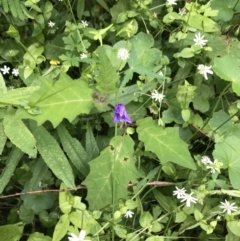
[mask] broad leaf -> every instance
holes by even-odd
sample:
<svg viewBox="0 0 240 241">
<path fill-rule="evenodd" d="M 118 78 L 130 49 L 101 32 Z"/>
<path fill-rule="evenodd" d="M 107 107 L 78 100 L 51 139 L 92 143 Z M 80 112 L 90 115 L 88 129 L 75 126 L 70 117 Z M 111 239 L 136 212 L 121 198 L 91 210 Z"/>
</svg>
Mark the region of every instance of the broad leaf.
<svg viewBox="0 0 240 241">
<path fill-rule="evenodd" d="M 10 90 L 3 95 L 0 95 L 0 107 L 3 107 L 9 105 L 22 105 L 25 99 L 29 98 L 33 93 L 39 89 L 39 87 L 37 86 L 30 86 L 30 87 L 14 89 Z"/>
<path fill-rule="evenodd" d="M 137 131 L 139 135 L 139 139 L 144 143 L 146 150 L 151 151 L 157 155 L 161 163 L 172 162 L 184 167 L 195 170 L 196 168 L 195 164 L 189 152 L 187 144 L 179 137 L 178 128 L 174 127 L 165 128 L 165 129 L 157 125 L 157 123 L 150 118 L 146 118 L 138 121 L 137 124 L 138 126 Z"/>
<path fill-rule="evenodd" d="M 11 142 L 24 152 L 28 154 L 31 157 L 36 157 L 37 153 L 36 145 L 36 141 L 33 135 L 32 134 L 23 122 L 23 121 L 15 116 L 15 112 L 12 108 L 5 116 L 3 121 L 4 127 L 4 131 L 6 135 L 11 141 Z"/>
<path fill-rule="evenodd" d="M 117 136 L 111 140 L 110 145 L 101 152 L 100 156 L 93 160 L 89 162 L 90 168 L 90 173 L 87 177 L 83 184 L 87 186 L 88 192 L 87 199 L 92 210 L 98 210 L 112 203 L 113 187 L 115 185 L 115 201 L 121 198 L 126 199 L 127 197 L 127 186 L 129 182 L 137 177 L 138 173 L 135 167 L 135 161 L 133 157 L 134 149 L 134 143 L 129 136 Z"/>
<path fill-rule="evenodd" d="M 38 127 L 34 124 L 36 123 L 31 123 L 31 129 L 34 136 L 37 142 L 37 147 L 43 159 L 47 165 L 52 171 L 56 176 L 58 178 L 64 182 L 67 187 L 71 187 L 73 188 L 75 187 L 74 182 L 74 177 L 71 166 L 70 166 L 69 162 L 64 153 L 55 139 L 43 126 Z"/>
<path fill-rule="evenodd" d="M 9 225 L 0 226 L 0 240 L 5 241 L 19 241 L 22 236 L 23 230 L 23 226 L 13 224 L 9 224 Z"/>
<path fill-rule="evenodd" d="M 215 146 L 215 150 L 213 151 L 213 155 L 215 159 L 222 163 L 224 168 L 228 168 L 229 175 L 230 181 L 234 189 L 236 189 L 240 190 L 240 153 L 239 148 L 240 144 L 240 140 L 239 138 L 235 136 L 230 136 L 232 137 L 228 137 L 223 141 L 225 142 L 217 143 Z"/>
<path fill-rule="evenodd" d="M 71 123 L 77 115 L 89 113 L 93 105 L 92 102 L 92 91 L 83 80 L 79 79 L 77 80 L 73 80 L 66 74 L 62 72 L 60 76 L 59 80 L 55 81 L 47 78 L 43 78 L 42 83 L 40 90 L 34 93 L 28 100 L 29 104 L 32 108 L 38 107 L 42 113 L 37 115 L 33 115 L 27 112 L 27 110 L 19 109 L 18 116 L 22 118 L 33 119 L 37 121 L 38 125 L 40 125 L 46 121 L 49 120 L 55 128 L 63 119 L 63 118 L 67 118 Z"/>
<path fill-rule="evenodd" d="M 213 69 L 216 74 L 221 78 L 228 81 L 232 82 L 232 87 L 234 92 L 240 96 L 240 66 L 240 60 L 236 57 L 231 56 L 233 55 L 227 55 L 222 58 L 215 58 L 214 63 Z"/>
</svg>

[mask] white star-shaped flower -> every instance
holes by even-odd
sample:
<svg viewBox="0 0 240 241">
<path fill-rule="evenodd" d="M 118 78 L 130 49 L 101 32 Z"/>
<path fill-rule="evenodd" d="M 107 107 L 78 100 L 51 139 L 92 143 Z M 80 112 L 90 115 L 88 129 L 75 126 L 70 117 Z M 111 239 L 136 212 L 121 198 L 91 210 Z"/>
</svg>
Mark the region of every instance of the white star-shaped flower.
<svg viewBox="0 0 240 241">
<path fill-rule="evenodd" d="M 217 161 L 218 160 L 213 160 L 215 161 L 211 163 L 206 166 L 207 169 L 211 169 L 210 170 L 211 173 L 215 173 L 216 171 L 220 173 L 220 169 L 223 164 L 222 163 Z"/>
<path fill-rule="evenodd" d="M 153 92 L 151 94 L 151 98 L 156 101 L 159 101 L 160 102 L 164 99 L 165 95 L 161 93 L 157 93 L 159 92 L 157 90 L 153 90 Z"/>
<path fill-rule="evenodd" d="M 80 53 L 80 59 L 82 59 L 87 58 L 87 54 L 86 53 L 82 53 L 81 55 Z"/>
<path fill-rule="evenodd" d="M 7 67 L 5 64 L 4 67 L 0 69 L 2 71 L 3 75 L 8 74 L 9 74 L 10 67 Z"/>
<path fill-rule="evenodd" d="M 89 25 L 88 24 L 87 21 L 82 20 L 81 22 L 84 29 L 85 28 Z"/>
<path fill-rule="evenodd" d="M 221 202 L 222 206 L 221 204 L 220 208 L 224 209 L 223 212 L 227 212 L 228 215 L 231 215 L 232 210 L 233 212 L 237 211 L 238 208 L 235 206 L 235 203 L 231 203 L 230 205 L 230 201 L 229 203 L 225 198 L 225 202 Z"/>
<path fill-rule="evenodd" d="M 184 7 L 185 8 L 179 9 L 179 15 L 182 16 L 186 14 L 186 8 Z"/>
<path fill-rule="evenodd" d="M 204 165 L 210 164 L 214 164 L 213 163 L 209 157 L 207 156 L 202 156 L 201 161 Z"/>
<path fill-rule="evenodd" d="M 189 193 L 191 194 L 184 194 L 186 195 L 181 198 L 182 199 L 181 202 L 187 201 L 186 202 L 186 206 L 189 207 L 191 206 L 191 203 L 196 203 L 197 201 L 197 199 L 193 197 L 192 198 L 193 192 Z"/>
<path fill-rule="evenodd" d="M 198 69 L 200 74 L 203 75 L 206 80 L 208 79 L 207 73 L 208 74 L 213 74 L 213 71 L 211 70 L 212 66 L 208 66 L 201 64 L 199 64 L 197 69 Z"/>
<path fill-rule="evenodd" d="M 177 195 L 177 199 L 182 199 L 186 194 L 186 189 L 184 188 L 180 189 L 177 187 L 175 187 L 176 189 L 177 190 L 173 191 L 173 195 Z"/>
<path fill-rule="evenodd" d="M 78 237 L 77 235 L 76 237 L 76 235 L 72 233 L 72 235 L 71 233 L 69 238 L 68 236 L 68 240 L 71 241 L 92 241 L 90 240 L 86 240 L 84 239 L 86 235 L 86 231 L 85 230 L 81 230 Z"/>
<path fill-rule="evenodd" d="M 170 5 L 177 5 L 176 1 L 178 0 L 167 0 L 167 3 Z"/>
<path fill-rule="evenodd" d="M 19 74 L 19 70 L 15 68 L 12 70 L 12 76 L 13 74 L 16 78 Z"/>
<path fill-rule="evenodd" d="M 135 213 L 130 210 L 128 210 L 124 215 L 124 217 L 128 218 L 132 218 L 134 214 Z"/>
<path fill-rule="evenodd" d="M 49 27 L 53 28 L 55 25 L 55 23 L 51 21 L 49 21 L 48 24 Z"/>
<path fill-rule="evenodd" d="M 125 48 L 120 48 L 117 53 L 117 58 L 123 60 L 125 60 L 129 58 L 129 51 Z"/>
<path fill-rule="evenodd" d="M 197 33 L 196 35 L 195 33 L 195 39 L 192 40 L 196 43 L 194 44 L 197 45 L 201 46 L 201 48 L 205 45 L 207 45 L 205 44 L 209 41 L 204 39 L 205 35 L 202 35 L 201 37 L 201 33 Z"/>
</svg>

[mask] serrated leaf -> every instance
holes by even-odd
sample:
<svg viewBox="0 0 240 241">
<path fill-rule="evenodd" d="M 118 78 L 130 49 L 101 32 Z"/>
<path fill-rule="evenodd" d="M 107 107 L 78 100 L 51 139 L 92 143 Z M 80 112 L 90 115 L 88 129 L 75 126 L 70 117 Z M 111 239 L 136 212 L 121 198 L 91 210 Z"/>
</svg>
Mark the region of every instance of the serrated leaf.
<svg viewBox="0 0 240 241">
<path fill-rule="evenodd" d="M 34 136 L 37 142 L 36 144 L 40 154 L 47 165 L 52 171 L 56 176 L 58 178 L 64 182 L 67 187 L 75 188 L 74 180 L 74 176 L 72 170 L 72 169 L 64 153 L 57 142 L 49 132 L 42 126 L 37 127 L 35 123 L 31 122 L 31 129 Z"/>
<path fill-rule="evenodd" d="M 46 121 L 49 120 L 53 125 L 55 127 L 60 124 L 63 118 L 67 118 L 70 122 L 74 120 L 77 115 L 89 113 L 92 107 L 93 107 L 92 98 L 93 91 L 87 86 L 87 84 L 80 79 L 76 80 L 72 80 L 66 73 L 61 72 L 59 80 L 56 81 L 45 78 L 43 78 L 42 83 L 40 90 L 36 92 L 28 99 L 32 107 L 37 107 L 41 109 L 42 114 L 36 115 L 32 115 L 27 112 L 27 110 L 19 109 L 17 113 L 19 117 L 24 118 L 36 120 L 39 126 Z"/>
<path fill-rule="evenodd" d="M 240 140 L 239 138 L 235 136 L 230 136 L 232 137 L 228 137 L 223 141 L 225 142 L 218 143 L 215 145 L 215 149 L 213 152 L 214 159 L 216 159 L 220 162 L 223 163 L 223 167 L 228 169 L 230 181 L 234 189 L 236 189 L 240 190 L 240 153 L 239 148 L 240 144 Z"/>
<path fill-rule="evenodd" d="M 119 78 L 119 77 L 116 72 L 117 69 L 113 67 L 103 46 L 102 46 L 98 48 L 99 60 L 99 73 L 97 77 L 96 78 L 97 83 L 97 88 L 102 94 L 106 94 L 107 95 L 112 93 L 116 91 L 116 84 Z"/>
<path fill-rule="evenodd" d="M 89 167 L 87 163 L 87 154 L 86 152 L 79 141 L 75 138 L 73 138 L 63 124 L 59 125 L 57 129 L 61 144 L 63 148 L 70 160 L 73 164 L 78 170 L 80 172 L 81 172 L 84 177 L 89 173 Z"/>
<path fill-rule="evenodd" d="M 231 55 L 227 55 L 222 58 L 215 58 L 214 60 L 214 64 L 213 68 L 214 72 L 215 73 L 221 78 L 228 81 L 232 82 L 232 87 L 234 92 L 240 96 L 240 62 L 239 58 L 235 57 Z"/>
<path fill-rule="evenodd" d="M 24 152 L 28 154 L 30 156 L 35 158 L 37 154 L 36 144 L 36 140 L 32 134 L 26 126 L 21 119 L 16 118 L 15 114 L 15 110 L 11 109 L 5 116 L 3 122 L 4 127 L 4 131 L 6 135 L 11 141 L 11 142 Z"/>
<path fill-rule="evenodd" d="M 19 149 L 16 147 L 14 147 L 8 155 L 7 161 L 6 162 L 6 166 L 1 173 L 0 178 L 0 194 L 1 194 L 11 178 L 18 163 L 22 157 L 24 153 Z"/>
<path fill-rule="evenodd" d="M 112 203 L 113 185 L 113 179 L 115 182 L 115 201 L 121 198 L 126 199 L 127 197 L 127 186 L 129 182 L 138 176 L 137 171 L 135 167 L 135 161 L 133 157 L 134 149 L 134 143 L 132 139 L 128 136 L 117 136 L 112 139 L 109 146 L 102 151 L 99 157 L 89 162 L 90 168 L 90 173 L 87 177 L 83 184 L 87 186 L 88 192 L 87 199 L 89 203 L 91 210 L 98 210 Z M 114 161 L 114 157 L 116 157 L 116 161 Z"/>
<path fill-rule="evenodd" d="M 3 107 L 9 105 L 21 105 L 21 101 L 26 99 L 30 96 L 36 91 L 40 88 L 37 86 L 30 86 L 30 87 L 14 89 L 10 90 L 6 93 L 4 95 L 0 96 L 0 107 Z"/>
<path fill-rule="evenodd" d="M 157 123 L 150 118 L 146 118 L 138 121 L 137 124 L 138 126 L 137 131 L 139 135 L 139 139 L 145 144 L 145 149 L 151 151 L 157 155 L 159 159 L 163 164 L 170 161 L 184 167 L 195 170 L 196 168 L 195 164 L 189 152 L 187 144 L 180 138 L 178 132 L 178 128 L 173 127 L 165 128 L 165 129 L 157 125 Z"/>
</svg>

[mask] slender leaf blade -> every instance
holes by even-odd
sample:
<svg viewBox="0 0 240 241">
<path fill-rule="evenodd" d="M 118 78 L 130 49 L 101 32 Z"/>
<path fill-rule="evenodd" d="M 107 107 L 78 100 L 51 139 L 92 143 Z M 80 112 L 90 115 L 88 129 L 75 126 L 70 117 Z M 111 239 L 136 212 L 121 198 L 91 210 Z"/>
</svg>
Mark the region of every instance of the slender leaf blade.
<svg viewBox="0 0 240 241">
<path fill-rule="evenodd" d="M 16 147 L 14 147 L 9 154 L 6 162 L 6 166 L 1 173 L 0 178 L 0 193 L 2 193 L 4 189 L 9 182 L 11 178 L 18 163 L 22 157 L 24 153 L 19 149 Z"/>
<path fill-rule="evenodd" d="M 65 127 L 64 125 L 60 124 L 57 129 L 60 140 L 63 148 L 70 160 L 80 173 L 85 177 L 89 172 L 89 167 L 87 163 L 87 154 L 80 142 L 75 138 L 73 138 Z"/>
<path fill-rule="evenodd" d="M 24 152 L 28 154 L 28 155 L 32 157 L 36 157 L 37 153 L 36 145 L 36 141 L 33 135 L 32 134 L 23 122 L 23 121 L 15 116 L 15 111 L 12 109 L 5 115 L 3 123 L 4 127 L 4 131 L 6 135 L 11 141 L 11 142 Z"/>
<path fill-rule="evenodd" d="M 56 176 L 58 178 L 64 182 L 67 187 L 75 188 L 73 172 L 68 160 L 57 142 L 51 134 L 42 126 L 37 127 L 35 123 L 31 122 L 31 129 L 35 138 L 37 142 L 36 144 L 40 154 L 47 165 L 52 171 Z"/>
</svg>

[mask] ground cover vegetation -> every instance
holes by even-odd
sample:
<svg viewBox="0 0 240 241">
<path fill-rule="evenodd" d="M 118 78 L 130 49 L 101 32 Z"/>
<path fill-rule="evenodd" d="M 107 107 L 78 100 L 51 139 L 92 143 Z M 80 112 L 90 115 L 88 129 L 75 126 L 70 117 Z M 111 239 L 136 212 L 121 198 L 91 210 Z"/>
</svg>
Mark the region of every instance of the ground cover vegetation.
<svg viewBox="0 0 240 241">
<path fill-rule="evenodd" d="M 178 0 L 0 0 L 0 154 L 0 241 L 58 241 L 62 240 L 79 241 L 125 240 L 129 241 L 198 240 L 240 240 L 240 148 L 239 98 L 240 94 L 240 45 L 239 41 L 240 23 L 240 0 Z"/>
</svg>

